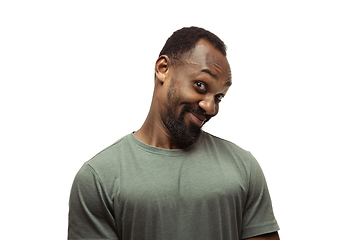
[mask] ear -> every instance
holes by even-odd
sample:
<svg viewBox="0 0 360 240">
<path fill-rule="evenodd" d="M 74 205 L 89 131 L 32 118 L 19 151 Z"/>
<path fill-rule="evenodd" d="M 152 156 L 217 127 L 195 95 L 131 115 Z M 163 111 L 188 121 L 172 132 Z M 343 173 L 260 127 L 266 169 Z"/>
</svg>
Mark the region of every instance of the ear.
<svg viewBox="0 0 360 240">
<path fill-rule="evenodd" d="M 170 65 L 171 65 L 169 57 L 165 55 L 162 55 L 157 59 L 155 67 L 155 74 L 157 79 L 162 83 L 163 83 L 166 81 L 169 71 Z"/>
</svg>

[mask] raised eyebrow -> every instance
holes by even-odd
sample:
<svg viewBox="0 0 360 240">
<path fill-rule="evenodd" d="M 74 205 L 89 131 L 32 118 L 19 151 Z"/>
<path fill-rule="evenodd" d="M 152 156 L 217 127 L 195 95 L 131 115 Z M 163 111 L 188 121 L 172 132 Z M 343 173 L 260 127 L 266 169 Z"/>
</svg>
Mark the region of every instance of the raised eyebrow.
<svg viewBox="0 0 360 240">
<path fill-rule="evenodd" d="M 200 71 L 208 74 L 214 78 L 216 80 L 218 80 L 218 77 L 212 72 L 208 69 L 203 69 Z"/>
<path fill-rule="evenodd" d="M 216 75 L 208 69 L 203 69 L 200 71 L 208 74 L 214 78 L 215 80 L 219 80 L 218 79 L 217 75 Z M 225 85 L 230 87 L 232 84 L 232 79 L 231 77 L 226 81 Z"/>
</svg>

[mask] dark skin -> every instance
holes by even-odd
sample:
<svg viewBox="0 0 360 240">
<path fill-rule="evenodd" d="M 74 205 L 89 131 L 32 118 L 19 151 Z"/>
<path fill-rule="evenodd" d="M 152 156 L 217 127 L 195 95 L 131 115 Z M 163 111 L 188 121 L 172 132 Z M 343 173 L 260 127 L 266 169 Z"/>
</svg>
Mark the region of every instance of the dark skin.
<svg viewBox="0 0 360 240">
<path fill-rule="evenodd" d="M 168 149 L 178 149 L 186 147 L 180 143 L 170 132 L 165 125 L 164 120 L 167 116 L 165 114 L 170 105 L 176 116 L 180 115 L 182 109 L 186 105 L 202 109 L 203 113 L 201 114 L 188 111 L 184 115 L 184 121 L 186 126 L 196 126 L 199 128 L 207 121 L 218 114 L 220 101 L 226 94 L 231 84 L 231 72 L 229 64 L 226 58 L 206 40 L 199 40 L 194 49 L 188 53 L 184 53 L 180 60 L 174 64 L 170 60 L 168 56 L 164 55 L 159 57 L 156 62 L 155 69 L 156 78 L 154 92 L 151 106 L 147 117 L 143 125 L 134 135 L 141 141 L 151 146 Z M 276 232 L 249 238 L 249 240 L 279 240 L 278 232 Z M 169 105 L 169 91 L 176 95 L 176 99 Z"/>
<path fill-rule="evenodd" d="M 160 56 L 156 62 L 155 69 L 156 76 L 154 94 L 150 110 L 148 116 L 143 125 L 135 134 L 138 139 L 149 145 L 162 148 L 171 149 L 185 148 L 172 135 L 168 130 L 164 124 L 165 113 L 167 108 L 168 96 L 168 92 L 171 87 L 176 88 L 179 92 L 179 102 L 174 108 L 175 114 L 180 115 L 181 108 L 186 104 L 198 107 L 204 110 L 204 114 L 198 114 L 196 115 L 186 112 L 184 118 L 186 125 L 194 124 L 201 127 L 206 120 L 217 115 L 221 98 L 225 96 L 231 84 L 231 74 L 230 67 L 226 58 L 208 42 L 204 40 L 200 40 L 195 47 L 193 51 L 184 54 L 180 63 L 172 64 L 167 56 Z"/>
</svg>

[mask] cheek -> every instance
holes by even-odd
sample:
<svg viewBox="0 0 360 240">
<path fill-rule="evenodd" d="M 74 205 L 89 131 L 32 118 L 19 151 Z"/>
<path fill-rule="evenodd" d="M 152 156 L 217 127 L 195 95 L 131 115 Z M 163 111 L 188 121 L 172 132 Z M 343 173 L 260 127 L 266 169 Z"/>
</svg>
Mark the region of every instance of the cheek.
<svg viewBox="0 0 360 240">
<path fill-rule="evenodd" d="M 202 96 L 196 91 L 194 86 L 192 82 L 190 81 L 186 81 L 182 79 L 177 79 L 171 87 L 170 85 L 167 95 L 167 99 L 169 103 L 168 106 L 173 108 L 172 109 L 173 113 L 177 115 L 178 116 L 183 112 L 190 109 L 198 109 L 200 105 L 198 105 L 202 98 Z"/>
</svg>

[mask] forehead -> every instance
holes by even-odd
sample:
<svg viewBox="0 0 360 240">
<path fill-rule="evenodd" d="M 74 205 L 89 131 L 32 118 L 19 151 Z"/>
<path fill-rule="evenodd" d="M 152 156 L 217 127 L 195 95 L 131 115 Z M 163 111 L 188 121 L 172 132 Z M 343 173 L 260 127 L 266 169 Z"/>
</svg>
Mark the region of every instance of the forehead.
<svg viewBox="0 0 360 240">
<path fill-rule="evenodd" d="M 196 45 L 194 49 L 183 55 L 182 59 L 184 64 L 190 66 L 197 68 L 200 71 L 204 69 L 208 69 L 219 77 L 224 78 L 231 79 L 231 70 L 228 62 L 226 57 L 218 50 L 212 46 L 212 44 L 205 40 L 200 40 Z"/>
</svg>

